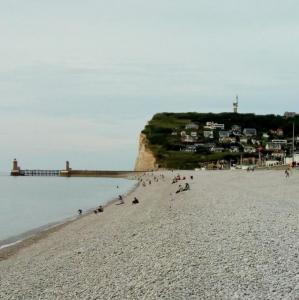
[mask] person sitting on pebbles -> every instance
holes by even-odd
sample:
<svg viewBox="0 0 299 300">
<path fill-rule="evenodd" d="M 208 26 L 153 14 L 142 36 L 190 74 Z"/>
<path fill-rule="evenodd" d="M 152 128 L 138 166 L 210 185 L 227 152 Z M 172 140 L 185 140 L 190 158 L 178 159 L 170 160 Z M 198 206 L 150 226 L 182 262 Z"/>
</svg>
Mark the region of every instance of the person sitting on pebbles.
<svg viewBox="0 0 299 300">
<path fill-rule="evenodd" d="M 138 204 L 139 202 L 139 201 L 135 196 L 134 199 L 132 202 L 132 204 Z"/>
<path fill-rule="evenodd" d="M 183 191 L 185 191 L 190 190 L 190 186 L 189 183 L 186 183 L 184 188 Z"/>
<path fill-rule="evenodd" d="M 176 190 L 176 194 L 181 192 L 185 190 L 183 188 L 180 184 L 179 187 L 177 191 Z"/>
<path fill-rule="evenodd" d="M 103 206 L 100 205 L 98 209 L 98 212 L 103 212 L 104 210 Z"/>
</svg>

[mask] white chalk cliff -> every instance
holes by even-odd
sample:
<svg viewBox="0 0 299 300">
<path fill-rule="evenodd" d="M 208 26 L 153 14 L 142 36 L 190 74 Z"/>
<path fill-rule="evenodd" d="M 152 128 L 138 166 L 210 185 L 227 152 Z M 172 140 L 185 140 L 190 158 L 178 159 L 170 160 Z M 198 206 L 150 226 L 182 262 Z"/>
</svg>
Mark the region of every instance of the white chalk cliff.
<svg viewBox="0 0 299 300">
<path fill-rule="evenodd" d="M 148 141 L 145 135 L 141 133 L 140 135 L 139 142 L 139 151 L 135 166 L 135 171 L 148 171 L 155 170 L 158 168 L 154 154 L 153 154 L 148 145 Z"/>
</svg>

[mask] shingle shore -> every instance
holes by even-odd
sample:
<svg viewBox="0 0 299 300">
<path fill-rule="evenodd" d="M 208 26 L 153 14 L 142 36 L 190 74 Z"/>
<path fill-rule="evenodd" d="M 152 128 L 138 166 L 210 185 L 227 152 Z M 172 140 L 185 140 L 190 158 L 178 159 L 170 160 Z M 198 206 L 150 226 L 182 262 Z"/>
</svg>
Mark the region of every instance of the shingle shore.
<svg viewBox="0 0 299 300">
<path fill-rule="evenodd" d="M 152 184 L 145 187 L 141 186 L 125 200 L 124 206 L 113 204 L 106 208 L 103 214 L 86 216 L 66 226 L 34 244 L 21 250 L 18 254 L 0 262 L 0 299 L 178 299 L 299 299 L 299 174 L 295 172 L 289 179 L 284 178 L 283 172 L 262 171 L 249 173 L 240 171 L 198 172 L 181 171 L 180 174 L 186 176 L 191 187 L 190 191 L 175 194 L 179 184 L 184 184 L 184 180 L 171 185 L 171 178 L 178 173 L 164 172 L 165 180 L 159 179 L 158 183 L 151 178 Z M 137 205 L 131 205 L 131 199 L 136 196 L 141 202 Z M 190 174 L 194 176 L 194 180 L 189 179 Z"/>
</svg>

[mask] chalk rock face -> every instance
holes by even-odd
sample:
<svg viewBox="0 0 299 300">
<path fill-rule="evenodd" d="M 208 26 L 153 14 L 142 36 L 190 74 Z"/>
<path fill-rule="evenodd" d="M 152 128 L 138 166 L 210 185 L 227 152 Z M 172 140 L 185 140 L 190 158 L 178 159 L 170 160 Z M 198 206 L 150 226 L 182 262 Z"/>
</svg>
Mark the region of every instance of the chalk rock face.
<svg viewBox="0 0 299 300">
<path fill-rule="evenodd" d="M 139 153 L 136 162 L 135 167 L 135 171 L 149 171 L 158 169 L 157 162 L 156 164 L 156 159 L 152 152 L 149 148 L 148 145 L 148 141 L 145 135 L 141 133 L 140 135 L 139 142 Z"/>
</svg>

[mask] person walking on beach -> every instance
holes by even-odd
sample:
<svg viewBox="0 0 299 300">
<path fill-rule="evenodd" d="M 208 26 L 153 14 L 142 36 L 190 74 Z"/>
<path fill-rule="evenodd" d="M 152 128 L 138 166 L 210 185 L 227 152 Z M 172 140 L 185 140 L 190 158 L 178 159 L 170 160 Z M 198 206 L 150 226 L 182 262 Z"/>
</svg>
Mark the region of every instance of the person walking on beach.
<svg viewBox="0 0 299 300">
<path fill-rule="evenodd" d="M 119 195 L 120 204 L 124 204 L 124 201 L 122 195 Z"/>
<path fill-rule="evenodd" d="M 289 172 L 287 168 L 285 171 L 285 177 L 288 178 L 289 178 Z"/>
<path fill-rule="evenodd" d="M 78 209 L 78 214 L 81 215 L 82 215 L 82 209 Z"/>
</svg>

